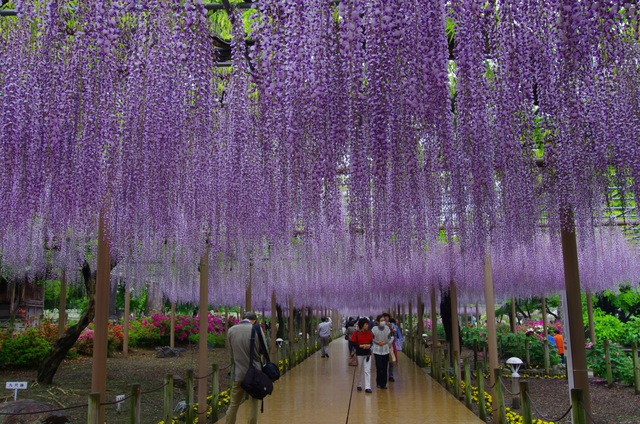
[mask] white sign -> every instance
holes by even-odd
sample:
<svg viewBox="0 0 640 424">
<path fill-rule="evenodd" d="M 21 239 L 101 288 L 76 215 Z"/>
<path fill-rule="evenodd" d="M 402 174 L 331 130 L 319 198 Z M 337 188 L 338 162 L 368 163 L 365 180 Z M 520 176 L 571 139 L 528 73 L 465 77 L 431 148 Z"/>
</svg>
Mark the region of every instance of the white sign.
<svg viewBox="0 0 640 424">
<path fill-rule="evenodd" d="M 118 402 L 116 405 L 117 412 L 120 413 L 121 411 L 121 406 L 125 398 L 125 395 L 117 395 L 115 400 Z"/>
<path fill-rule="evenodd" d="M 17 394 L 18 390 L 25 389 L 27 389 L 27 382 L 6 382 L 6 389 L 10 390 L 14 390 L 14 401 L 18 400 L 17 399 Z"/>
<path fill-rule="evenodd" d="M 12 390 L 23 389 L 27 389 L 27 382 L 6 382 L 6 389 Z"/>
</svg>

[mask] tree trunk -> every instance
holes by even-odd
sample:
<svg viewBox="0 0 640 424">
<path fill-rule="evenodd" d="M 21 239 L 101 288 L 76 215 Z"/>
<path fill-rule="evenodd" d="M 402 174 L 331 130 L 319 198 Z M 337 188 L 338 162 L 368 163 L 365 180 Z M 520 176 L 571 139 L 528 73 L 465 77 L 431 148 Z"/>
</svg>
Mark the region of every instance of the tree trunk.
<svg viewBox="0 0 640 424">
<path fill-rule="evenodd" d="M 277 331 L 276 338 L 284 338 L 284 331 L 285 325 L 282 310 L 281 304 L 277 304 L 276 309 L 277 315 L 278 327 Z"/>
<path fill-rule="evenodd" d="M 38 383 L 51 384 L 56 373 L 60 365 L 81 334 L 84 330 L 94 318 L 95 312 L 95 291 L 96 287 L 95 274 L 91 272 L 89 265 L 85 262 L 82 269 L 84 282 L 87 292 L 88 301 L 85 309 L 77 324 L 69 327 L 48 352 L 38 367 L 37 375 L 36 379 Z"/>
</svg>

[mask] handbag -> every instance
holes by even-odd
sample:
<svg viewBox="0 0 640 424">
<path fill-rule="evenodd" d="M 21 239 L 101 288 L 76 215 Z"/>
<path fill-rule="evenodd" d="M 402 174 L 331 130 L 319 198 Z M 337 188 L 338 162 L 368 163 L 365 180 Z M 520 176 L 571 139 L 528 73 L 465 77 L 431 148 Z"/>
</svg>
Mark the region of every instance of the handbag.
<svg viewBox="0 0 640 424">
<path fill-rule="evenodd" d="M 390 352 L 389 361 L 392 363 L 396 362 L 396 356 L 393 349 L 390 349 Z"/>
<path fill-rule="evenodd" d="M 255 330 L 258 335 L 259 342 L 260 346 L 260 353 L 265 357 L 265 363 L 262 367 L 262 372 L 266 374 L 272 382 L 277 381 L 280 377 L 280 372 L 278 366 L 270 361 L 268 350 L 267 350 L 265 341 L 259 328 L 259 324 L 254 324 L 254 328 L 251 333 Z"/>
<path fill-rule="evenodd" d="M 358 361 L 357 356 L 354 351 L 353 353 L 350 354 L 348 360 L 348 365 L 351 366 L 358 366 Z"/>
<path fill-rule="evenodd" d="M 270 377 L 260 369 L 254 367 L 254 363 L 255 335 L 257 331 L 257 324 L 252 327 L 250 346 L 250 359 L 251 357 L 249 368 L 242 381 L 241 386 L 245 391 L 248 394 L 252 397 L 258 399 L 262 399 L 273 392 L 273 383 Z M 258 338 L 262 339 L 260 332 L 260 337 Z"/>
</svg>

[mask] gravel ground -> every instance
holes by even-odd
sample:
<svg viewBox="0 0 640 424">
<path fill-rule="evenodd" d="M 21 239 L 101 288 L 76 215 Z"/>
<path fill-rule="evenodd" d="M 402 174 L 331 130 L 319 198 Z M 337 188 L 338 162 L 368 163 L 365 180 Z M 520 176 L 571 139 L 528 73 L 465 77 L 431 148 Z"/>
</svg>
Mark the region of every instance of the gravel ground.
<svg viewBox="0 0 640 424">
<path fill-rule="evenodd" d="M 155 351 L 141 349 L 132 351 L 128 358 L 119 353 L 108 359 L 107 384 L 107 401 L 114 401 L 116 395 L 131 393 L 130 384 L 140 383 L 143 392 L 162 386 L 164 374 L 174 374 L 186 379 L 187 368 L 197 369 L 197 349 L 192 349 L 182 353 L 181 358 L 155 358 Z M 35 370 L 3 370 L 0 376 L 0 387 L 4 389 L 6 381 L 29 381 L 29 389 L 18 392 L 18 398 L 27 398 L 52 404 L 56 407 L 65 407 L 86 403 L 91 384 L 91 357 L 81 357 L 74 360 L 64 362 L 55 377 L 52 385 L 38 385 L 34 382 L 36 374 Z M 142 423 L 149 424 L 161 422 L 163 406 L 162 390 L 143 395 L 141 406 Z M 208 352 L 209 364 L 218 363 L 221 369 L 220 376 L 220 390 L 225 390 L 229 384 L 228 368 L 229 356 L 226 349 L 216 348 Z M 128 401 L 122 405 L 122 412 L 118 415 L 115 405 L 107 406 L 107 420 L 109 424 L 128 423 L 129 412 Z M 86 407 L 68 411 L 75 423 L 86 422 Z M 177 382 L 174 394 L 175 403 L 184 399 L 184 385 Z M 0 398 L 0 403 L 12 399 L 6 390 Z M 207 379 L 210 387 L 211 379 Z"/>
</svg>

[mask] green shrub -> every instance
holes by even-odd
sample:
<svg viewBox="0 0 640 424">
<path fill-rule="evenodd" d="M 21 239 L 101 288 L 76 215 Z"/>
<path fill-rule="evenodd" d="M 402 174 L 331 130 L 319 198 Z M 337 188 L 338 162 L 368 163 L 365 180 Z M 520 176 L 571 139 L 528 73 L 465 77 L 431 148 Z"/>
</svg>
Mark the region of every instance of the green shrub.
<svg viewBox="0 0 640 424">
<path fill-rule="evenodd" d="M 11 366 L 18 367 L 30 367 L 37 366 L 42 360 L 52 345 L 46 338 L 42 337 L 37 328 L 28 328 L 23 332 L 4 339 L 0 351 L 0 358 L 3 358 L 0 362 L 0 367 L 7 367 Z"/>
<path fill-rule="evenodd" d="M 594 308 L 594 325 L 597 341 L 599 343 L 605 340 L 610 340 L 614 342 L 622 343 L 625 342 L 625 325 L 616 317 L 606 313 L 599 308 Z M 589 324 L 585 316 L 585 326 Z"/>
<path fill-rule="evenodd" d="M 486 340 L 487 335 L 487 331 L 484 327 L 479 329 L 475 327 L 463 327 L 461 330 L 463 344 L 470 348 L 474 348 L 474 343 L 477 343 L 477 349 L 482 350 Z"/>
<path fill-rule="evenodd" d="M 625 382 L 629 384 L 633 384 L 634 378 L 632 360 L 616 343 L 610 343 L 610 351 L 612 372 L 614 380 Z M 603 342 L 592 346 L 589 350 L 587 357 L 590 368 L 593 369 L 594 373 L 602 378 L 606 378 L 606 357 Z"/>
<path fill-rule="evenodd" d="M 625 338 L 625 344 L 630 345 L 634 342 L 640 344 L 640 316 L 633 316 L 628 322 L 624 324 Z"/>
<path fill-rule="evenodd" d="M 220 335 L 209 333 L 207 339 L 209 344 L 215 348 L 225 348 L 225 335 Z M 195 345 L 199 343 L 199 334 L 191 334 L 188 338 L 191 343 Z"/>
<path fill-rule="evenodd" d="M 145 325 L 141 320 L 134 320 L 129 323 L 129 343 L 131 347 L 143 347 L 158 346 L 162 344 L 161 333 L 157 327 L 150 325 Z"/>
<path fill-rule="evenodd" d="M 524 333 L 505 333 L 499 336 L 499 342 L 498 342 L 501 358 L 506 359 L 510 357 L 517 357 L 525 361 L 526 359 L 526 340 L 529 340 L 529 353 L 531 365 L 544 365 L 544 347 L 543 343 L 536 334 L 532 334 L 528 335 Z M 560 363 L 560 358 L 555 349 L 551 348 L 549 355 L 551 365 L 555 365 Z"/>
</svg>

